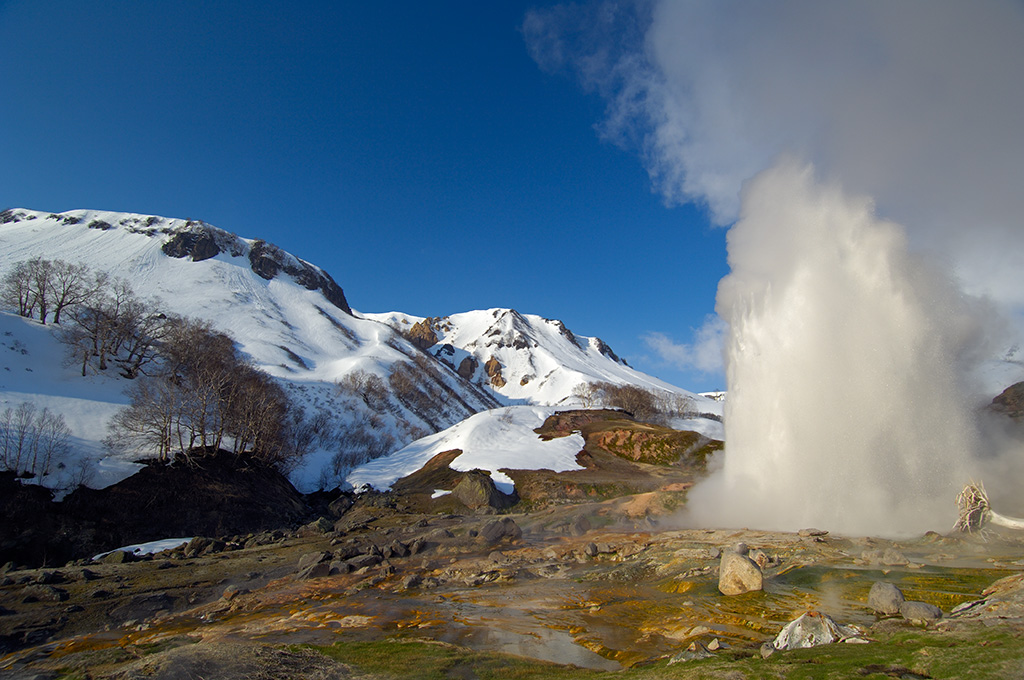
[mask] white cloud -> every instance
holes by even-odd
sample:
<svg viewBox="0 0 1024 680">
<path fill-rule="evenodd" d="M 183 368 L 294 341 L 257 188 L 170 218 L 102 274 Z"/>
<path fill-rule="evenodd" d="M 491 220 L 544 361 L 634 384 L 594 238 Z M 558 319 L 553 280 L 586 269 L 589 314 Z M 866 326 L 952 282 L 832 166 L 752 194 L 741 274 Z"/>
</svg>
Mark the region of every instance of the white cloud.
<svg viewBox="0 0 1024 680">
<path fill-rule="evenodd" d="M 729 327 L 717 315 L 708 315 L 703 325 L 694 332 L 694 340 L 692 344 L 679 344 L 664 334 L 655 332 L 647 334 L 643 340 L 662 360 L 682 370 L 695 370 L 707 374 L 721 373 L 723 369 L 723 344 Z"/>
<path fill-rule="evenodd" d="M 1024 192 L 1018 188 L 1024 173 L 1024 91 L 1018 84 L 1024 68 L 1024 4 L 1011 0 L 914 0 L 844 3 L 813 0 L 718 0 L 694 1 L 657 0 L 637 3 L 607 2 L 563 6 L 531 13 L 524 34 L 535 57 L 555 55 L 560 69 L 573 68 L 587 88 L 601 92 L 609 106 L 601 130 L 607 137 L 638 147 L 655 186 L 669 201 L 706 203 L 717 222 L 728 224 L 737 219 L 742 185 L 786 154 L 813 164 L 823 180 L 840 182 L 845 191 L 873 198 L 879 215 L 905 224 L 914 247 L 945 253 L 972 292 L 988 292 L 1014 305 L 1024 305 L 1024 286 L 1018 285 L 1020 258 L 1005 253 L 1024 253 Z"/>
</svg>

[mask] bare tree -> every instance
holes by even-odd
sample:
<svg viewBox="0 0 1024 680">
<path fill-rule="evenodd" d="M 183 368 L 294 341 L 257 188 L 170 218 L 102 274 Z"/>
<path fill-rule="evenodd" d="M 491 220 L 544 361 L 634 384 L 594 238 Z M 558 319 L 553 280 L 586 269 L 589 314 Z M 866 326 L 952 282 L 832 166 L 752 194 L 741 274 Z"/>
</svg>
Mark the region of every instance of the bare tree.
<svg viewBox="0 0 1024 680">
<path fill-rule="evenodd" d="M 572 395 L 579 400 L 583 408 L 590 408 L 594 406 L 599 395 L 599 391 L 596 384 L 584 381 L 577 384 L 572 391 Z"/>
<path fill-rule="evenodd" d="M 32 271 L 29 262 L 20 262 L 15 264 L 11 270 L 7 272 L 0 284 L 0 299 L 7 305 L 16 310 L 19 315 L 25 317 L 34 316 L 35 295 L 32 283 L 33 279 Z"/>
<path fill-rule="evenodd" d="M 47 288 L 48 303 L 53 312 L 53 323 L 60 324 L 61 314 L 64 310 L 84 303 L 96 294 L 97 290 L 95 286 L 96 280 L 91 274 L 89 268 L 83 264 L 75 264 L 60 260 L 56 260 L 51 263 Z"/>
<path fill-rule="evenodd" d="M 190 461 L 199 453 L 227 449 L 240 456 L 246 454 L 280 468 L 289 466 L 308 446 L 302 414 L 292 407 L 283 389 L 269 376 L 248 364 L 237 351 L 230 338 L 213 330 L 208 323 L 182 318 L 168 319 L 160 346 L 161 360 L 152 375 L 141 377 L 128 391 L 130 404 L 114 417 L 108 442 L 111 447 L 155 452 L 159 460 L 168 460 L 179 455 Z"/>
<path fill-rule="evenodd" d="M 50 473 L 54 464 L 61 461 L 67 455 L 70 432 L 62 415 L 51 412 L 47 407 L 39 411 L 34 403 L 25 401 L 15 409 L 7 408 L 0 415 L 0 468 L 39 477 Z"/>
</svg>

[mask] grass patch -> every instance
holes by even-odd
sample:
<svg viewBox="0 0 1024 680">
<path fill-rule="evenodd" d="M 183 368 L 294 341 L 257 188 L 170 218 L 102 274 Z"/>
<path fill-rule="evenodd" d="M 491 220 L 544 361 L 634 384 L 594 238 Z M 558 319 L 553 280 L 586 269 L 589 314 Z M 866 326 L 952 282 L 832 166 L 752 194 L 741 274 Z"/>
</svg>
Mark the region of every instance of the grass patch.
<svg viewBox="0 0 1024 680">
<path fill-rule="evenodd" d="M 324 655 L 368 673 L 372 673 L 383 678 L 430 680 L 450 680 L 454 678 L 477 678 L 481 680 L 494 680 L 538 678 L 558 680 L 595 679 L 621 677 L 619 673 L 605 673 L 491 652 L 477 652 L 441 642 L 413 640 L 386 639 L 378 641 L 337 643 L 328 647 L 312 647 Z"/>
<path fill-rule="evenodd" d="M 671 678 L 691 680 L 715 680 L 723 678 L 754 680 L 843 680 L 851 678 L 915 678 L 992 680 L 1024 676 L 1024 642 L 1012 631 L 980 630 L 968 633 L 940 633 L 914 630 L 895 634 L 887 639 L 869 644 L 837 644 L 779 653 L 763 660 L 752 648 L 721 652 L 714 658 L 670 664 L 665 660 L 614 672 L 595 671 L 489 652 L 477 652 L 444 643 L 392 639 L 370 642 L 345 642 L 315 649 L 329 657 L 381 678 L 439 680 L 458 678 L 500 679 L 603 680 L 656 680 Z"/>
</svg>

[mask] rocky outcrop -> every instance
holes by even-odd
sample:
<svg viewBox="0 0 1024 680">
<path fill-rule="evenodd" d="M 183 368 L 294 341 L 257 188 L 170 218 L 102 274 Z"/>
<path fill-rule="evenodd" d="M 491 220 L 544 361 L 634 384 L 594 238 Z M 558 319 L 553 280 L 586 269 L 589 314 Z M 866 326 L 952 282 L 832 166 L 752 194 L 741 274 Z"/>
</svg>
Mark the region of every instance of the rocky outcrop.
<svg viewBox="0 0 1024 680">
<path fill-rule="evenodd" d="M 252 243 L 249 253 L 249 260 L 252 271 L 264 279 L 271 280 L 282 272 L 289 275 L 299 284 L 309 290 L 319 290 L 329 302 L 348 314 L 352 313 L 342 290 L 329 274 L 310 264 L 289 255 L 276 246 L 261 240 L 257 240 Z"/>
<path fill-rule="evenodd" d="M 270 280 L 283 273 L 289 275 L 300 285 L 307 289 L 320 291 L 330 303 L 348 314 L 352 313 L 341 287 L 324 271 L 285 252 L 276 246 L 261 240 L 254 241 L 249 246 L 241 239 L 235 235 L 202 222 L 188 221 L 184 228 L 174 231 L 162 247 L 162 251 L 168 256 L 181 259 L 188 258 L 195 262 L 207 260 L 221 253 L 228 253 L 234 257 L 244 256 L 247 249 L 251 270 L 263 279 Z"/>
<path fill-rule="evenodd" d="M 475 374 L 480 363 L 471 355 L 470 355 L 463 358 L 458 367 L 457 374 L 465 380 L 471 380 Z"/>
<path fill-rule="evenodd" d="M 499 389 L 505 386 L 507 383 L 502 374 L 502 366 L 493 355 L 485 364 L 484 367 L 485 371 L 489 377 L 490 384 L 494 387 Z"/>
<path fill-rule="evenodd" d="M 438 337 L 434 329 L 434 325 L 437 319 L 429 317 L 416 323 L 405 333 L 405 337 L 416 346 L 421 349 L 425 350 L 435 345 L 438 341 Z"/>
<path fill-rule="evenodd" d="M 206 260 L 214 257 L 221 252 L 212 234 L 205 232 L 190 231 L 177 233 L 161 247 L 163 251 L 168 256 L 181 259 L 188 258 L 195 262 Z"/>
<path fill-rule="evenodd" d="M 993 411 L 1010 417 L 1016 420 L 1024 419 L 1024 381 L 1013 385 L 1004 390 L 1001 394 L 994 398 L 989 408 Z"/>
</svg>

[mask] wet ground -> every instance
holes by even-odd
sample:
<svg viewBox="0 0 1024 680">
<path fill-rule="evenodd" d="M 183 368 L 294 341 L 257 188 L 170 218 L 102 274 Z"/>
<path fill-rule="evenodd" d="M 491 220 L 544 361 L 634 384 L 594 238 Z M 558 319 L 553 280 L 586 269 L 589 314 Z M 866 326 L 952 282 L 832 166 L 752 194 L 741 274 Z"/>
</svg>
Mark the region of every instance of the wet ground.
<svg viewBox="0 0 1024 680">
<path fill-rule="evenodd" d="M 273 544 L 190 559 L 165 558 L 125 565 L 94 565 L 59 569 L 59 576 L 42 576 L 40 570 L 8 573 L 0 590 L 0 630 L 9 650 L 0 660 L 0 677 L 124 677 L 126 665 L 186 644 L 327 645 L 388 639 L 432 640 L 475 651 L 498 652 L 604 672 L 634 668 L 673 657 L 694 641 L 752 653 L 807 609 L 825 612 L 841 623 L 860 626 L 868 636 L 879 620 L 867 606 L 867 594 L 875 580 L 894 582 L 909 598 L 935 604 L 945 612 L 976 599 L 993 581 L 1024 570 L 1024 544 L 1015 538 L 928 535 L 905 541 L 736 530 L 666 530 L 645 519 L 629 527 L 588 529 L 577 520 L 568 533 L 552 533 L 555 516 L 511 516 L 524 531 L 521 538 L 488 542 L 479 533 L 490 517 L 399 516 L 384 513 L 350 532 L 286 538 Z M 422 537 L 425 547 L 415 555 L 395 556 L 345 574 L 297 579 L 297 565 L 303 554 L 336 550 L 342 541 L 409 542 Z M 769 557 L 764 590 L 728 598 L 717 591 L 718 555 L 741 541 Z M 30 588 L 48 580 L 55 594 Z"/>
</svg>

